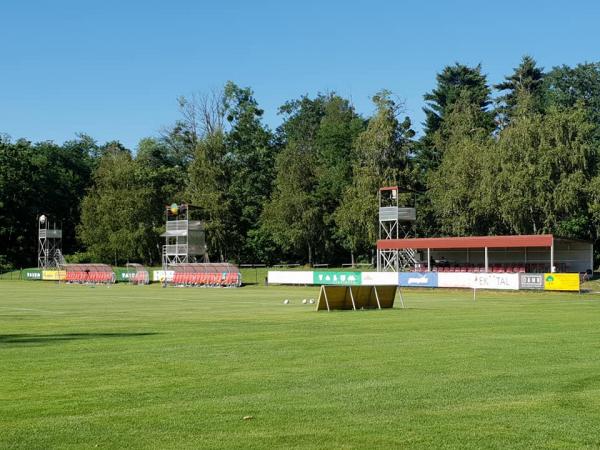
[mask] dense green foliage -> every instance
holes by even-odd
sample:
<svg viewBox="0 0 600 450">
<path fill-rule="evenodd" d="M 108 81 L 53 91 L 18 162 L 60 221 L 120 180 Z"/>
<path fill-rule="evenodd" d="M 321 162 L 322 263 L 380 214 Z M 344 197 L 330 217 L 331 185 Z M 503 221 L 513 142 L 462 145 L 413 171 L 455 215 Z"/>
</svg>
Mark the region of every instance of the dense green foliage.
<svg viewBox="0 0 600 450">
<path fill-rule="evenodd" d="M 65 231 L 65 251 L 72 259 L 122 263 L 132 261 L 157 263 L 165 204 L 187 202 L 200 206 L 206 225 L 210 259 L 250 263 L 298 262 L 307 263 L 336 263 L 371 259 L 377 233 L 376 194 L 381 185 L 398 184 L 406 193 L 401 199 L 418 208 L 416 231 L 421 236 L 545 233 L 600 242 L 600 62 L 560 67 L 545 71 L 528 55 L 500 84 L 491 86 L 481 66 L 471 67 L 458 63 L 445 67 L 437 76 L 437 86 L 424 95 L 426 119 L 422 136 L 416 138 L 410 118 L 405 116 L 401 103 L 385 90 L 373 95 L 374 113 L 366 118 L 357 113 L 350 101 L 334 93 L 305 96 L 285 102 L 280 108 L 281 125 L 273 131 L 263 123 L 263 112 L 252 90 L 229 82 L 221 90 L 179 99 L 181 118 L 158 137 L 142 139 L 134 153 L 115 142 L 100 146 L 86 136 L 60 146 L 49 142 L 33 143 L 0 139 L 0 267 L 32 265 L 35 257 L 35 216 L 44 211 L 61 222 Z"/>
<path fill-rule="evenodd" d="M 301 305 L 301 298 L 316 297 L 319 288 L 247 287 L 240 289 L 168 289 L 119 285 L 106 288 L 35 282 L 3 282 L 0 315 L 2 370 L 0 380 L 0 447 L 10 449 L 83 448 L 355 448 L 460 449 L 539 448 L 599 448 L 600 392 L 598 348 L 600 305 L 598 294 L 479 292 L 475 302 L 470 291 L 404 290 L 406 308 L 381 311 L 314 312 L 312 305 Z"/>
<path fill-rule="evenodd" d="M 58 227 L 63 226 L 63 250 L 67 253 L 76 251 L 78 247 L 75 238 L 75 229 L 80 220 L 81 202 L 90 184 L 96 161 L 103 148 L 99 148 L 88 136 L 81 136 L 78 140 L 67 142 L 61 146 L 46 141 L 34 144 L 22 139 L 13 143 L 6 138 L 0 138 L 0 265 L 4 264 L 17 266 L 35 264 L 37 251 L 37 217 L 43 213 L 49 214 Z"/>
</svg>

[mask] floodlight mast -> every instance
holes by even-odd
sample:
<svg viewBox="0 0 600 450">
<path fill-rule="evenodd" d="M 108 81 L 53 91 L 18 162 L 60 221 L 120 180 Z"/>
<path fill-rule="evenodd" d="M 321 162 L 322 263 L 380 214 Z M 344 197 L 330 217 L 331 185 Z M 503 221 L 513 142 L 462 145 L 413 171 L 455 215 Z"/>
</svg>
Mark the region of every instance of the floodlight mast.
<svg viewBox="0 0 600 450">
<path fill-rule="evenodd" d="M 57 228 L 55 222 L 51 227 L 49 214 L 42 214 L 37 217 L 38 231 L 38 268 L 44 270 L 61 268 L 65 262 L 62 253 L 62 230 Z"/>
<path fill-rule="evenodd" d="M 400 207 L 400 190 L 398 186 L 381 187 L 378 194 L 379 208 L 379 240 L 395 240 L 408 237 L 416 220 L 416 209 L 413 207 Z M 416 252 L 412 249 L 377 249 L 377 272 L 397 272 L 406 267 L 417 265 L 417 257 Z"/>
</svg>

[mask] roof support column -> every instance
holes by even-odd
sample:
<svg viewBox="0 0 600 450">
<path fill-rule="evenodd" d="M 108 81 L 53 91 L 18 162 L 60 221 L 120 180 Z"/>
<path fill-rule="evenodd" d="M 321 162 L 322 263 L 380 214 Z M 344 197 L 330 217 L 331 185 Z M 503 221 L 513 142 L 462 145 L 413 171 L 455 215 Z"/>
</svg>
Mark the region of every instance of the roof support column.
<svg viewBox="0 0 600 450">
<path fill-rule="evenodd" d="M 485 257 L 485 271 L 487 274 L 488 270 L 489 263 L 488 258 L 488 248 L 486 245 L 484 253 Z"/>
<path fill-rule="evenodd" d="M 427 268 L 428 272 L 431 272 L 431 261 L 430 252 L 430 248 L 427 248 Z"/>
<path fill-rule="evenodd" d="M 552 243 L 550 249 L 550 272 L 553 273 L 555 272 L 554 261 L 554 240 L 552 240 Z"/>
</svg>

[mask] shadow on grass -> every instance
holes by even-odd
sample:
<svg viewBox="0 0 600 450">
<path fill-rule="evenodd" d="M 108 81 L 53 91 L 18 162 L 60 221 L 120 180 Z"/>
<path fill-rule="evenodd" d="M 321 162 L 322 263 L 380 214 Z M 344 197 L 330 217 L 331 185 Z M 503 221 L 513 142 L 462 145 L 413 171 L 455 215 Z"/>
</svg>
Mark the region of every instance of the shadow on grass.
<svg viewBox="0 0 600 450">
<path fill-rule="evenodd" d="M 120 338 L 147 336 L 159 334 L 155 332 L 141 332 L 139 333 L 75 333 L 53 334 L 12 334 L 0 335 L 0 346 L 7 344 L 40 344 L 57 343 L 67 341 L 87 339 Z"/>
</svg>

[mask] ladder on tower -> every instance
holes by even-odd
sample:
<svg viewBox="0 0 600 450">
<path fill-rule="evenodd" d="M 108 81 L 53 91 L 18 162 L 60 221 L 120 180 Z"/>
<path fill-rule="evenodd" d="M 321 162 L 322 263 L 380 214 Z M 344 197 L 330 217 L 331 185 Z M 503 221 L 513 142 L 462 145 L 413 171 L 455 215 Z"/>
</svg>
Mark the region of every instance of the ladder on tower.
<svg viewBox="0 0 600 450">
<path fill-rule="evenodd" d="M 60 249 L 56 249 L 54 253 L 54 260 L 56 267 L 60 269 L 62 268 L 66 265 L 66 261 L 62 252 Z"/>
<path fill-rule="evenodd" d="M 401 269 L 408 268 L 414 268 L 418 264 L 417 253 L 415 249 L 409 248 L 405 248 L 407 249 L 402 249 L 398 250 L 399 265 Z"/>
</svg>

